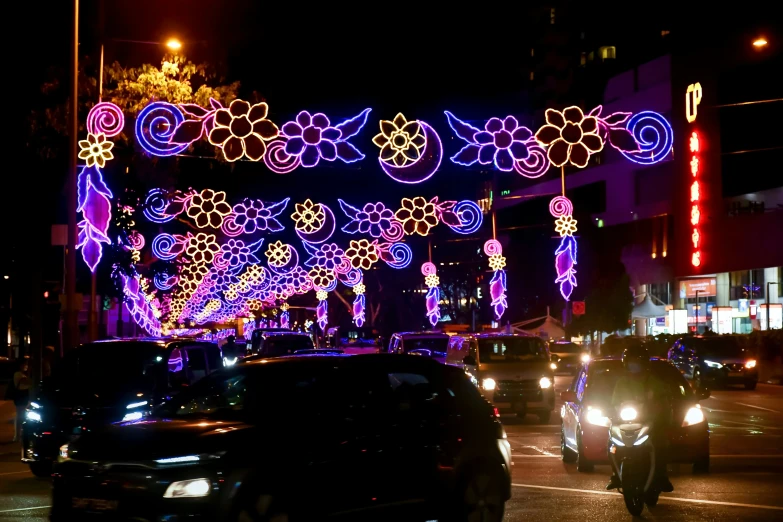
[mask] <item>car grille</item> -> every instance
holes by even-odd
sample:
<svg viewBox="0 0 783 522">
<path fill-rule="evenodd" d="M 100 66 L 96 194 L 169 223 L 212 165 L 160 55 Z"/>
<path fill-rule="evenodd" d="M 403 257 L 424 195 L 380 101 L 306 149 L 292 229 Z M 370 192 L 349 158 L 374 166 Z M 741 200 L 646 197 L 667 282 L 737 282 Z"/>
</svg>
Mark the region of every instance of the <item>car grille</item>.
<svg viewBox="0 0 783 522">
<path fill-rule="evenodd" d="M 537 380 L 533 379 L 528 379 L 526 380 L 520 380 L 516 381 L 510 380 L 504 380 L 498 381 L 498 390 L 505 393 L 516 392 L 538 391 L 539 386 Z"/>
<path fill-rule="evenodd" d="M 725 365 L 725 366 L 728 370 L 729 371 L 734 372 L 738 372 L 743 371 L 744 367 L 745 366 L 741 363 L 730 363 Z"/>
</svg>

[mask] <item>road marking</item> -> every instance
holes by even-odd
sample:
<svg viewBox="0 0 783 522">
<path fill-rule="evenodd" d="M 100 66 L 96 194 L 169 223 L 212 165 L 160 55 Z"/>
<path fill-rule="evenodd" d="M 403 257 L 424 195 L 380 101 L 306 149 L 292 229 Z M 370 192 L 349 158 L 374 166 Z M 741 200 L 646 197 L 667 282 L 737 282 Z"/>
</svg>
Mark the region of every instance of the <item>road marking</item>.
<svg viewBox="0 0 783 522">
<path fill-rule="evenodd" d="M 724 420 L 720 422 L 734 424 L 745 426 L 748 426 L 753 428 L 772 429 L 776 429 L 776 427 L 765 426 L 757 424 L 741 422 L 728 420 Z M 719 424 L 721 423 L 716 423 Z"/>
<path fill-rule="evenodd" d="M 665 501 L 676 501 L 690 503 L 729 506 L 783 511 L 783 507 L 776 506 L 762 505 L 716 501 L 664 496 L 660 496 L 658 500 Z M 614 495 L 620 497 L 619 493 L 607 491 L 579 489 L 525 484 L 518 484 L 512 483 L 512 486 L 516 487 L 538 489 L 560 491 L 585 493 L 603 495 Z"/>
<path fill-rule="evenodd" d="M 771 455 L 710 455 L 710 458 L 739 458 L 760 459 L 776 459 L 783 458 L 783 455 L 777 454 Z"/>
<path fill-rule="evenodd" d="M 23 508 L 12 509 L 4 510 L 0 510 L 0 513 L 6 513 L 23 511 L 32 510 L 46 509 L 51 508 L 51 505 L 45 505 L 47 506 L 42 506 Z"/>
<path fill-rule="evenodd" d="M 28 470 L 13 472 L 6 472 L 0 473 L 0 476 L 18 474 L 31 473 L 29 469 Z"/>
<path fill-rule="evenodd" d="M 734 404 L 736 404 L 742 406 L 748 407 L 765 411 L 776 413 L 780 413 L 779 411 L 766 408 L 748 404 L 742 403 L 738 403 L 738 402 Z"/>
<path fill-rule="evenodd" d="M 561 456 L 552 454 L 541 454 L 537 455 L 521 454 L 515 454 L 511 456 L 514 458 L 561 458 Z"/>
</svg>

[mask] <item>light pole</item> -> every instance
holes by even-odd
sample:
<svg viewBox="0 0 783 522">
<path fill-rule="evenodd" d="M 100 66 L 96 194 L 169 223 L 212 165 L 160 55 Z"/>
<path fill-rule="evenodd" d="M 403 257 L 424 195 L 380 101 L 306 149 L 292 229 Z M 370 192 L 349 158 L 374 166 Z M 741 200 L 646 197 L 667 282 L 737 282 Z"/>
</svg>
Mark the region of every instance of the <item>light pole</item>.
<svg viewBox="0 0 783 522">
<path fill-rule="evenodd" d="M 66 295 L 65 312 L 65 324 L 67 333 L 64 337 L 70 349 L 79 343 L 78 318 L 78 311 L 76 307 L 76 247 L 78 238 L 77 221 L 77 173 L 78 137 L 78 74 L 79 20 L 79 0 L 73 0 L 71 75 L 69 137 L 69 153 L 68 178 L 66 186 L 66 195 L 68 214 L 68 225 L 66 255 L 66 272 L 65 291 Z"/>
<path fill-rule="evenodd" d="M 766 320 L 767 330 L 770 330 L 770 285 L 777 285 L 779 282 L 767 282 L 766 295 L 765 294 L 766 308 Z"/>
<path fill-rule="evenodd" d="M 695 306 L 695 313 L 696 331 L 697 335 L 699 332 L 699 303 L 698 298 L 699 294 L 701 291 L 696 289 L 695 294 L 696 303 Z"/>
</svg>

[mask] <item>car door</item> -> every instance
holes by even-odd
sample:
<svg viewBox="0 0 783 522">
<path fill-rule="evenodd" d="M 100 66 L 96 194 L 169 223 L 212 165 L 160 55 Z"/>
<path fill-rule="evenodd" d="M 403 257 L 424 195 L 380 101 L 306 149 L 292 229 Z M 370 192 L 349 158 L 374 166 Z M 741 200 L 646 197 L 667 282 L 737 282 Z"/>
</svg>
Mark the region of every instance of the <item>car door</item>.
<svg viewBox="0 0 783 522">
<path fill-rule="evenodd" d="M 563 434 L 566 440 L 566 444 L 576 451 L 576 432 L 578 428 L 578 423 L 580 412 L 580 407 L 581 399 L 584 393 L 587 371 L 583 368 L 580 370 L 568 390 L 576 393 L 577 402 L 568 401 L 564 403 L 563 428 Z"/>
<path fill-rule="evenodd" d="M 683 369 L 685 374 L 692 376 L 695 368 L 698 362 L 697 357 L 697 353 L 693 345 L 687 341 L 683 341 L 682 345 L 683 347 Z"/>
</svg>

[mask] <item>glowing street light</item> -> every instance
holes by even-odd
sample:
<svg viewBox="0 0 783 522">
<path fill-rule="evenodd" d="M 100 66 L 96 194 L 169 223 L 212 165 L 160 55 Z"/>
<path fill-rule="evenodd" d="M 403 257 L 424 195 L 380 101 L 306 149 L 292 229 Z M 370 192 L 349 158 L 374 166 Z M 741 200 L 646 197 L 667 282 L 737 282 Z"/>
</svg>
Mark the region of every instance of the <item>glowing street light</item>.
<svg viewBox="0 0 783 522">
<path fill-rule="evenodd" d="M 180 50 L 182 48 L 182 44 L 179 40 L 175 38 L 172 38 L 167 41 L 165 45 L 171 50 L 174 51 Z"/>
<path fill-rule="evenodd" d="M 753 41 L 753 46 L 760 49 L 768 45 L 768 41 L 762 37 L 763 38 L 757 38 L 757 39 Z"/>
</svg>

